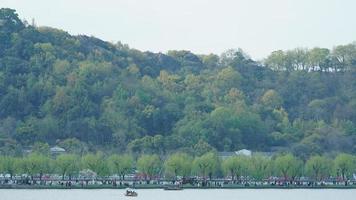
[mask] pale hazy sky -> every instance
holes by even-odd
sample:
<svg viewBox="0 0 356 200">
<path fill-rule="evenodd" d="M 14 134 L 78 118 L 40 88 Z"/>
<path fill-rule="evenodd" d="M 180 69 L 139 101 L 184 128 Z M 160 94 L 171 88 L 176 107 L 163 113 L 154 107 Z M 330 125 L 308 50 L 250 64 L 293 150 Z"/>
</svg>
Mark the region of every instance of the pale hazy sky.
<svg viewBox="0 0 356 200">
<path fill-rule="evenodd" d="M 165 52 L 171 49 L 180 49 L 190 50 L 196 53 L 220 53 L 230 48 L 241 48 L 254 58 L 262 58 L 268 55 L 271 51 L 281 49 L 289 49 L 297 47 L 312 47 L 316 46 L 332 48 L 334 45 L 350 43 L 356 40 L 356 0 L 99 0 L 0 0 L 0 7 L 9 7 L 16 9 L 21 19 L 26 19 L 30 22 L 33 17 L 39 26 L 44 25 L 62 29 L 72 34 L 83 34 L 90 35 L 112 42 L 120 41 L 140 50 L 148 50 L 156 52 Z"/>
</svg>

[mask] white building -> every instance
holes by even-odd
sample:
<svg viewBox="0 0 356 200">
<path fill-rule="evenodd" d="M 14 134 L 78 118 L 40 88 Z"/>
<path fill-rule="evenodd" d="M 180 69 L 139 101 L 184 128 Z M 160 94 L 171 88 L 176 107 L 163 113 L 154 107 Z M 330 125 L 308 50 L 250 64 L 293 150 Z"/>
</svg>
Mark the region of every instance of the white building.
<svg viewBox="0 0 356 200">
<path fill-rule="evenodd" d="M 51 148 L 50 147 L 50 151 L 52 155 L 56 155 L 65 153 L 67 151 L 65 149 L 57 146 L 55 146 Z"/>
<path fill-rule="evenodd" d="M 241 150 L 235 152 L 236 155 L 238 155 L 251 156 L 252 155 L 252 151 L 250 150 L 245 149 L 241 149 Z"/>
<path fill-rule="evenodd" d="M 242 149 L 238 151 L 228 152 L 220 152 L 218 153 L 219 157 L 223 160 L 233 156 L 237 156 L 241 155 L 246 156 L 250 156 L 252 155 L 252 151 L 246 149 Z"/>
</svg>

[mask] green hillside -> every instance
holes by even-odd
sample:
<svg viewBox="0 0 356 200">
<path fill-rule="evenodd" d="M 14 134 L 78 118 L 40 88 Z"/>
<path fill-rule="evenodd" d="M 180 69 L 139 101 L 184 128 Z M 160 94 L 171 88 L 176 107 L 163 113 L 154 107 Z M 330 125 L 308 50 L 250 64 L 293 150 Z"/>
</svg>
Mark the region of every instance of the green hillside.
<svg viewBox="0 0 356 200">
<path fill-rule="evenodd" d="M 0 9 L 0 154 L 19 155 L 26 149 L 39 149 L 44 147 L 58 145 L 73 153 L 102 151 L 107 152 L 123 152 L 164 154 L 179 151 L 199 155 L 213 149 L 220 151 L 232 151 L 244 148 L 256 151 L 289 151 L 304 159 L 314 154 L 334 153 L 339 152 L 356 153 L 356 44 L 341 45 L 331 49 L 318 48 L 308 49 L 299 48 L 287 51 L 275 51 L 262 62 L 254 61 L 241 50 L 229 50 L 221 55 L 198 55 L 188 51 L 170 51 L 166 53 L 143 52 L 119 43 L 113 44 L 96 38 L 83 35 L 73 36 L 64 31 L 48 27 L 35 27 L 20 19 L 13 9 Z"/>
</svg>

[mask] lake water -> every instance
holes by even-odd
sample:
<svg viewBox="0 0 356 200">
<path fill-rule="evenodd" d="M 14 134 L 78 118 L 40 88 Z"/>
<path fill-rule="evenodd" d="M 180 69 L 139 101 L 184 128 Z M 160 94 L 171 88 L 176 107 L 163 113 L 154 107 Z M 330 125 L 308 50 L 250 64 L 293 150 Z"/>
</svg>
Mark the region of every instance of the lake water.
<svg viewBox="0 0 356 200">
<path fill-rule="evenodd" d="M 118 200 L 122 199 L 153 200 L 222 200 L 301 200 L 329 200 L 356 199 L 356 189 L 346 190 L 348 189 L 317 189 L 313 190 L 297 189 L 290 190 L 282 189 L 227 189 L 200 189 L 202 190 L 187 189 L 180 191 L 165 191 L 161 189 L 142 189 L 136 190 L 138 193 L 138 197 L 125 197 L 124 194 L 125 190 L 119 189 L 83 190 L 76 189 L 74 190 L 29 190 L 15 189 L 11 190 L 5 189 L 0 189 L 0 200 Z"/>
</svg>

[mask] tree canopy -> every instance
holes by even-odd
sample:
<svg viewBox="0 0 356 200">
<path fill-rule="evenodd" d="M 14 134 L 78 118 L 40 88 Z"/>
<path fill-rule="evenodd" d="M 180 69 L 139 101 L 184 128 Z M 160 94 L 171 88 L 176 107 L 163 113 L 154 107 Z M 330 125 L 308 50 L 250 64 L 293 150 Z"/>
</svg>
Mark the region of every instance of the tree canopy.
<svg viewBox="0 0 356 200">
<path fill-rule="evenodd" d="M 328 49 L 316 47 L 311 49 L 298 48 L 285 51 L 275 51 L 263 61 L 255 61 L 240 49 L 227 51 L 220 55 L 197 55 L 189 51 L 170 51 L 166 53 L 142 52 L 119 42 L 115 43 L 106 42 L 94 37 L 82 35 L 71 35 L 65 31 L 49 27 L 36 27 L 20 20 L 15 10 L 2 7 L 0 16 L 0 154 L 8 156 L 20 156 L 29 148 L 37 154 L 44 155 L 48 153 L 48 148 L 55 145 L 66 149 L 69 153 L 81 155 L 98 151 L 106 152 L 165 155 L 174 152 L 181 152 L 197 156 L 201 156 L 210 151 L 235 151 L 243 148 L 268 152 L 279 151 L 292 153 L 302 160 L 307 160 L 311 155 L 339 152 L 351 154 L 356 152 L 356 44 L 352 43 Z"/>
</svg>

